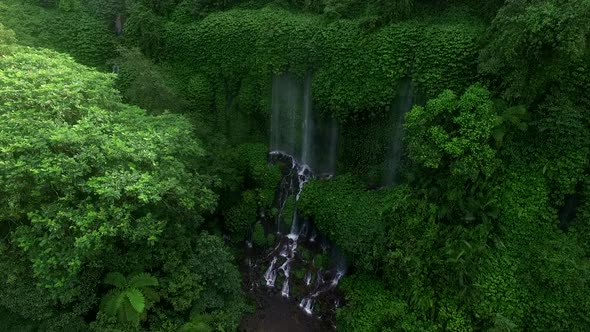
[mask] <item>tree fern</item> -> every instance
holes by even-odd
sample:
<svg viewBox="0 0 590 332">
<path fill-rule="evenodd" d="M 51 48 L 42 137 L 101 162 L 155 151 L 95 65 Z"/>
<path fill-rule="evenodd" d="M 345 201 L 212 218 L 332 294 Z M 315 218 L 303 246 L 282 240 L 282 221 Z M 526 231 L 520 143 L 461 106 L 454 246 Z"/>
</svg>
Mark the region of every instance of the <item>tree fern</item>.
<svg viewBox="0 0 590 332">
<path fill-rule="evenodd" d="M 117 313 L 117 317 L 120 323 L 128 322 L 131 322 L 137 324 L 139 323 L 140 313 L 139 313 L 130 305 L 128 301 L 125 301 L 124 305 L 121 307 Z"/>
<path fill-rule="evenodd" d="M 159 285 L 158 280 L 154 277 L 147 273 L 141 273 L 134 276 L 129 280 L 128 287 L 135 288 L 154 287 Z"/>
<path fill-rule="evenodd" d="M 101 304 L 101 310 L 110 315 L 114 317 L 123 304 L 124 298 L 124 294 L 115 290 L 111 290 L 105 295 Z"/>
<path fill-rule="evenodd" d="M 158 280 L 154 277 L 147 273 L 142 273 L 125 278 L 121 273 L 115 272 L 107 275 L 104 281 L 105 284 L 115 286 L 115 289 L 111 289 L 103 298 L 100 309 L 107 314 L 116 318 L 121 322 L 130 322 L 138 324 L 141 318 L 145 318 L 146 310 L 152 303 L 159 300 L 158 292 L 148 286 L 154 287 L 159 285 Z"/>
<path fill-rule="evenodd" d="M 132 288 L 125 291 L 125 294 L 129 301 L 129 302 L 135 311 L 139 313 L 143 312 L 145 308 L 145 300 L 144 296 L 141 291 L 135 288 Z"/>
</svg>

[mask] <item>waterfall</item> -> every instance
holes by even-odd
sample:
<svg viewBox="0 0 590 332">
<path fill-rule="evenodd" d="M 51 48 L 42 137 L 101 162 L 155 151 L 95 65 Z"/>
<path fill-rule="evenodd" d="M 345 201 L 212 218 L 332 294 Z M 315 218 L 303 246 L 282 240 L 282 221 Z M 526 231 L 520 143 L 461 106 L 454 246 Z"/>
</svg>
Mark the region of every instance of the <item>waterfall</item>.
<svg viewBox="0 0 590 332">
<path fill-rule="evenodd" d="M 309 298 L 303 298 L 300 303 L 299 305 L 306 313 L 311 315 L 312 314 L 313 306 L 313 299 Z"/>
<path fill-rule="evenodd" d="M 301 219 L 296 208 L 296 205 L 300 194 L 303 189 L 305 184 L 312 176 L 311 170 L 305 165 L 299 164 L 292 156 L 276 151 L 272 151 L 271 156 L 282 159 L 289 162 L 291 166 L 289 174 L 285 177 L 290 177 L 291 181 L 282 181 L 281 183 L 289 185 L 289 193 L 295 196 L 295 208 L 292 219 L 290 232 L 285 236 L 281 238 L 279 244 L 270 254 L 274 256 L 269 267 L 264 275 L 267 287 L 274 287 L 277 275 L 280 271 L 284 277 L 283 285 L 281 291 L 282 296 L 289 298 L 290 285 L 289 287 L 291 264 L 295 258 L 296 253 L 301 235 L 305 236 L 307 232 L 307 227 L 305 222 L 300 228 Z M 282 261 L 282 263 L 277 269 L 278 261 Z M 284 202 L 280 202 L 281 206 L 284 206 Z M 285 200 L 289 197 L 285 195 Z"/>
<path fill-rule="evenodd" d="M 400 81 L 397 93 L 390 107 L 391 131 L 388 149 L 384 170 L 384 184 L 387 186 L 393 186 L 397 184 L 399 175 L 399 170 L 403 149 L 403 134 L 404 130 L 403 125 L 405 121 L 405 114 L 410 111 L 414 100 L 413 85 L 412 80 L 408 78 Z"/>
<path fill-rule="evenodd" d="M 272 81 L 272 97 L 271 132 L 270 151 L 281 152 L 292 157 L 317 175 L 326 174 L 334 174 L 336 161 L 338 137 L 338 122 L 329 116 L 316 114 L 313 109 L 312 86 L 312 75 L 308 72 L 303 79 L 299 80 L 290 74 L 282 74 L 274 77 Z"/>
<path fill-rule="evenodd" d="M 305 285 L 308 286 L 311 284 L 311 272 L 309 271 L 307 271 L 305 276 L 304 281 Z"/>
<path fill-rule="evenodd" d="M 122 15 L 121 14 L 117 14 L 114 21 L 115 32 L 117 36 L 121 36 L 123 34 L 124 20 Z"/>
<path fill-rule="evenodd" d="M 332 274 L 331 279 L 327 283 L 324 278 L 324 273 L 322 273 L 321 269 L 317 271 L 316 285 L 312 293 L 302 299 L 299 305 L 307 313 L 311 314 L 312 312 L 314 300 L 319 296 L 336 288 L 346 271 L 346 259 L 334 248 L 332 248 L 332 258 L 336 263 L 336 267 Z M 305 275 L 305 283 L 308 287 L 311 283 L 311 273 Z"/>
<path fill-rule="evenodd" d="M 272 83 L 272 102 L 271 106 L 272 110 L 271 121 L 271 138 L 270 147 L 271 151 L 281 151 L 292 156 L 299 156 L 301 149 L 300 143 L 297 139 L 301 132 L 297 127 L 301 125 L 302 107 L 303 102 L 301 85 L 293 77 L 287 74 L 274 77 Z"/>
<path fill-rule="evenodd" d="M 303 120 L 303 142 L 302 149 L 301 162 L 305 165 L 312 165 L 312 156 L 310 155 L 313 147 L 313 127 L 314 129 L 312 114 L 311 87 L 311 75 L 308 73 L 305 78 L 304 84 L 303 95 L 303 111 L 304 115 Z"/>
<path fill-rule="evenodd" d="M 277 258 L 275 257 L 274 257 L 269 267 L 265 273 L 264 276 L 265 282 L 266 280 L 266 285 L 270 287 L 273 287 L 276 279 L 276 271 L 274 270 L 274 266 L 277 262 Z"/>
<path fill-rule="evenodd" d="M 272 87 L 272 102 L 270 156 L 271 162 L 278 162 L 285 166 L 277 195 L 278 216 L 276 220 L 277 224 L 277 246 L 268 253 L 268 267 L 263 276 L 267 287 L 278 292 L 275 286 L 277 278 L 283 282 L 279 292 L 283 297 L 291 298 L 295 289 L 304 289 L 302 294 L 295 294 L 300 299 L 299 305 L 307 314 L 312 314 L 314 306 L 321 300 L 321 296 L 335 287 L 343 276 L 345 270 L 339 266 L 324 270 L 316 267 L 312 261 L 306 261 L 299 252 L 300 245 L 305 247 L 308 253 L 312 250 L 326 252 L 330 247 L 325 239 L 319 234 L 311 222 L 302 216 L 297 209 L 298 201 L 306 183 L 316 175 L 330 177 L 335 173 L 338 136 L 338 122 L 328 117 L 321 117 L 313 112 L 311 87 L 312 77 L 308 72 L 301 81 L 288 74 L 283 74 L 273 78 Z M 311 264 L 303 274 L 292 273 L 291 269 L 306 264 Z M 293 211 L 285 209 L 289 199 L 293 200 Z M 281 226 L 281 219 L 285 223 L 291 221 L 290 229 Z M 314 274 L 318 275 L 311 280 Z"/>
<path fill-rule="evenodd" d="M 281 292 L 282 296 L 287 297 L 289 297 L 289 280 L 290 279 L 286 278 L 283 285 Z"/>
</svg>

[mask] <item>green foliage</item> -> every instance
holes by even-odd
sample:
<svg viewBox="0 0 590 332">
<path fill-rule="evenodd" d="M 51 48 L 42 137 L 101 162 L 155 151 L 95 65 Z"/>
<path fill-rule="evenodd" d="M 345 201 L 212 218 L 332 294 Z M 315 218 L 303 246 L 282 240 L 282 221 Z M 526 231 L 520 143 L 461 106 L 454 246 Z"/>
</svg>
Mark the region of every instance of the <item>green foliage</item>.
<svg viewBox="0 0 590 332">
<path fill-rule="evenodd" d="M 167 224 L 190 220 L 197 224 L 201 221 L 200 213 L 213 210 L 216 195 L 209 189 L 212 178 L 198 174 L 195 162 L 202 153 L 197 141 L 191 138 L 191 127 L 183 118 L 167 114 L 157 117 L 147 116 L 143 110 L 121 104 L 113 86 L 112 76 L 98 73 L 75 63 L 68 57 L 50 51 L 13 47 L 0 58 L 1 132 L 0 138 L 2 179 L 0 221 L 8 226 L 8 234 L 12 248 L 28 258 L 34 280 L 50 297 L 68 303 L 82 295 L 80 289 L 84 282 L 79 278 L 89 263 L 111 252 L 113 246 L 120 242 L 128 244 L 154 244 L 161 236 Z"/>
<path fill-rule="evenodd" d="M 62 11 L 67 12 L 77 12 L 81 9 L 80 0 L 59 0 L 58 8 Z"/>
<path fill-rule="evenodd" d="M 423 0 L 332 0 L 236 1 L 232 0 L 28 1 L 7 0 L 0 3 L 0 264 L 0 331 L 234 331 L 246 308 L 234 259 L 220 238 L 203 230 L 230 231 L 233 240 L 242 240 L 251 230 L 253 242 L 260 248 L 274 242 L 256 216 L 279 213 L 272 206 L 281 171 L 267 162 L 266 141 L 273 75 L 288 73 L 299 79 L 311 71 L 314 110 L 340 119 L 339 170 L 352 173 L 329 181 L 308 182 L 297 207 L 349 258 L 352 266 L 342 283 L 347 305 L 336 312 L 340 331 L 587 331 L 590 324 L 590 226 L 588 168 L 590 156 L 589 42 L 590 2 L 586 0 L 435 1 Z M 405 182 L 392 189 L 368 190 L 365 182 L 380 184 L 391 132 L 388 112 L 400 81 L 412 81 L 417 91 L 413 101 L 430 98 L 426 106 L 415 106 L 406 118 Z M 77 60 L 109 71 L 107 64 L 118 64 L 119 76 L 100 74 L 51 51 L 14 46 L 15 40 L 30 46 L 43 46 L 70 53 Z M 574 220 L 558 224 L 558 211 L 568 196 L 576 199 Z M 305 260 L 324 268 L 329 257 L 301 250 Z M 125 34 L 115 41 L 111 27 L 117 19 L 125 21 Z M 281 211 L 286 224 L 292 220 L 295 204 L 292 198 Z M 193 125 L 183 118 L 165 111 L 187 112 Z M 90 325 L 85 320 L 99 306 L 101 310 Z M 120 102 L 134 103 L 159 117 Z M 117 58 L 115 42 L 125 45 Z M 484 25 L 495 15 L 486 35 Z M 292 272 L 303 279 L 304 268 Z M 201 144 L 194 135 L 208 138 Z M 484 81 L 489 90 L 473 82 Z"/>
<path fill-rule="evenodd" d="M 262 144 L 243 144 L 238 147 L 238 158 L 242 164 L 241 169 L 245 177 L 246 184 L 256 188 L 255 191 L 257 196 L 256 200 L 261 207 L 269 207 L 273 202 L 275 189 L 280 180 L 281 176 L 278 166 L 269 165 L 267 155 L 268 151 L 266 146 Z"/>
<path fill-rule="evenodd" d="M 225 247 L 222 240 L 218 237 L 201 234 L 197 240 L 193 248 L 194 254 L 191 258 L 191 264 L 202 278 L 204 287 L 199 299 L 194 300 L 192 312 L 196 314 L 202 314 L 206 313 L 211 316 L 211 320 L 210 324 L 214 329 L 230 331 L 236 330 L 242 314 L 246 307 L 241 288 L 241 277 L 237 268 L 234 263 L 234 258 Z"/>
<path fill-rule="evenodd" d="M 202 18 L 212 12 L 224 10 L 239 2 L 239 0 L 181 0 L 176 8 L 176 12 L 173 14 L 177 17 L 183 17 L 187 19 L 197 19 Z"/>
<path fill-rule="evenodd" d="M 575 193 L 577 184 L 585 179 L 590 157 L 590 122 L 587 114 L 588 109 L 581 105 L 575 103 L 563 95 L 555 96 L 548 97 L 546 102 L 538 106 L 538 117 L 533 121 L 539 142 L 536 154 L 543 164 L 543 171 L 550 182 L 553 198 L 557 202 L 561 202 L 565 194 Z"/>
<path fill-rule="evenodd" d="M 0 44 L 3 45 L 8 45 L 12 44 L 16 42 L 16 39 L 14 31 L 7 29 L 4 25 L 0 23 Z"/>
<path fill-rule="evenodd" d="M 15 0 L 11 0 L 0 3 L 0 21 L 7 27 L 15 31 L 19 43 L 24 45 L 49 48 L 72 55 L 76 60 L 86 65 L 106 69 L 108 61 L 114 57 L 115 50 L 113 37 L 106 24 L 101 20 L 83 12 L 67 12 L 50 9 L 44 9 Z"/>
<path fill-rule="evenodd" d="M 536 1 L 513 0 L 507 2 L 500 10 L 488 31 L 487 44 L 480 54 L 480 68 L 481 72 L 494 78 L 502 95 L 509 100 L 528 104 L 536 101 L 556 85 L 569 82 L 571 69 L 575 69 L 588 51 L 587 42 L 590 32 L 590 27 L 586 23 L 590 21 L 590 2 L 574 0 L 560 1 Z"/>
<path fill-rule="evenodd" d="M 267 115 L 268 106 L 267 99 L 270 95 L 268 78 L 273 74 L 288 72 L 301 76 L 309 69 L 314 69 L 313 92 L 316 106 L 322 111 L 332 113 L 342 120 L 352 116 L 368 116 L 384 111 L 389 104 L 396 87 L 393 83 L 406 75 L 416 74 L 416 80 L 428 95 L 433 95 L 446 88 L 462 88 L 469 83 L 469 73 L 475 72 L 476 47 L 475 40 L 483 28 L 468 18 L 459 23 L 442 24 L 434 22 L 418 23 L 412 21 L 391 25 L 373 33 L 366 33 L 353 21 L 339 21 L 324 23 L 317 18 L 304 15 L 292 14 L 281 10 L 265 8 L 260 10 L 234 10 L 210 15 L 198 23 L 183 24 L 173 21 L 166 24 L 166 43 L 170 54 L 165 58 L 187 64 L 198 74 L 203 75 L 208 80 L 217 113 L 226 112 L 234 98 L 240 102 L 239 110 L 233 109 L 232 113 L 252 109 Z M 231 117 L 225 117 L 225 121 L 231 121 Z"/>
<path fill-rule="evenodd" d="M 348 331 L 438 331 L 437 326 L 429 322 L 421 320 L 409 309 L 404 301 L 396 297 L 388 290 L 383 285 L 379 280 L 365 275 L 347 278 L 343 281 L 342 287 L 346 292 L 347 306 L 337 311 L 337 320 L 339 328 Z"/>
<path fill-rule="evenodd" d="M 499 117 L 491 102 L 489 92 L 480 86 L 475 85 L 470 87 L 459 100 L 453 92 L 447 90 L 440 94 L 438 98 L 429 100 L 426 107 L 416 106 L 406 115 L 406 141 L 408 145 L 409 155 L 412 159 L 422 166 L 435 169 L 449 169 L 451 175 L 476 181 L 480 177 L 490 177 L 498 167 L 499 161 L 496 156 L 496 150 L 491 146 L 492 134 L 499 121 Z"/>
<path fill-rule="evenodd" d="M 4 331 L 32 332 L 36 331 L 35 323 L 28 321 L 21 317 L 3 309 L 0 312 L 0 328 Z"/>
<path fill-rule="evenodd" d="M 465 81 L 465 74 L 472 70 L 475 54 L 474 39 L 481 27 L 464 24 L 452 25 L 422 24 L 411 21 L 388 26 L 374 33 L 366 34 L 353 22 L 338 21 L 324 27 L 321 48 L 324 60 L 314 80 L 314 97 L 319 107 L 334 113 L 341 119 L 351 116 L 365 117 L 381 113 L 386 110 L 397 90 L 396 82 L 407 75 L 418 83 L 418 88 L 428 95 L 436 94 L 444 88 L 461 89 Z M 448 49 L 458 53 L 447 53 L 448 44 L 454 45 Z M 454 66 L 444 65 L 445 61 L 452 61 Z M 368 86 L 367 81 L 373 82 Z"/>
<path fill-rule="evenodd" d="M 258 207 L 255 199 L 255 195 L 253 191 L 245 191 L 242 195 L 242 199 L 236 204 L 232 206 L 226 211 L 224 211 L 225 223 L 226 228 L 231 232 L 236 234 L 240 240 L 244 238 L 248 230 L 250 230 L 256 221 Z"/>
<path fill-rule="evenodd" d="M 105 313 L 118 319 L 122 323 L 130 322 L 136 325 L 139 324 L 140 317 L 145 319 L 145 314 L 147 310 L 159 297 L 155 291 L 149 287 L 159 287 L 158 280 L 154 277 L 147 273 L 140 273 L 126 278 L 120 272 L 108 273 L 103 283 L 116 287 L 104 296 L 101 304 L 101 308 Z"/>
<path fill-rule="evenodd" d="M 313 263 L 316 268 L 320 269 L 325 269 L 329 268 L 329 257 L 324 253 L 322 254 L 316 255 L 313 259 Z"/>
<path fill-rule="evenodd" d="M 213 328 L 209 324 L 210 320 L 211 320 L 209 316 L 203 315 L 195 315 L 189 322 L 184 324 L 177 332 L 214 332 Z"/>
<path fill-rule="evenodd" d="M 439 311 L 440 319 L 446 322 L 445 331 L 454 332 L 470 332 L 474 331 L 473 325 L 471 320 L 466 313 L 462 310 L 457 308 L 456 304 L 449 303 L 448 305 L 442 307 Z"/>
<path fill-rule="evenodd" d="M 272 245 L 274 241 L 274 235 L 270 234 L 267 236 L 263 226 L 261 223 L 257 223 L 254 227 L 252 234 L 252 241 L 257 247 L 262 248 L 266 248 L 272 246 Z"/>
<path fill-rule="evenodd" d="M 286 200 L 281 212 L 281 224 L 288 226 L 286 227 L 291 227 L 291 225 L 295 216 L 295 197 L 293 196 L 289 196 Z"/>
<path fill-rule="evenodd" d="M 415 62 L 410 72 L 414 71 L 418 89 L 421 95 L 432 99 L 445 89 L 449 89 L 457 93 L 461 93 L 477 80 L 477 65 L 478 41 L 484 29 L 479 20 L 473 18 L 466 13 L 449 11 L 448 15 L 433 20 L 434 22 L 425 26 L 421 32 L 420 42 L 416 45 L 415 56 Z"/>
<path fill-rule="evenodd" d="M 138 48 L 146 55 L 154 59 L 158 59 L 163 51 L 163 38 L 164 34 L 163 27 L 163 23 L 162 19 L 139 3 L 133 2 L 129 9 L 129 16 L 125 23 L 125 38 L 128 44 Z"/>
<path fill-rule="evenodd" d="M 556 231 L 554 219 L 556 215 L 549 206 L 550 191 L 538 166 L 536 171 L 530 165 L 528 169 L 521 169 L 519 174 L 513 174 L 504 182 L 501 221 L 510 223 L 510 228 L 506 227 L 505 246 L 514 260 L 502 259 L 508 263 L 516 265 L 503 273 L 510 273 L 514 276 L 502 278 L 509 284 L 501 284 L 503 291 L 510 295 L 507 300 L 498 301 L 496 305 L 510 305 L 510 307 L 501 307 L 497 312 L 518 326 L 522 320 L 522 324 L 537 330 L 545 329 L 581 331 L 587 328 L 589 321 L 582 319 L 588 315 L 588 307 L 577 305 L 588 301 L 588 293 L 580 291 L 588 281 L 588 260 L 570 236 Z M 526 310 L 522 317 L 515 309 Z"/>
<path fill-rule="evenodd" d="M 298 202 L 300 211 L 305 215 L 312 216 L 315 224 L 320 232 L 328 236 L 358 267 L 370 271 L 378 269 L 382 255 L 382 250 L 385 244 L 385 225 L 381 219 L 381 214 L 386 207 L 387 197 L 383 192 L 365 191 L 359 183 L 349 176 L 341 176 L 332 181 L 313 181 L 307 184 Z"/>
<path fill-rule="evenodd" d="M 439 205 L 438 217 L 444 217 L 455 223 L 487 222 L 497 217 L 498 210 L 497 201 L 493 194 L 496 189 L 497 175 L 502 173 L 502 161 L 497 150 L 506 135 L 510 138 L 517 127 L 511 121 L 519 123 L 521 117 L 514 115 L 517 120 L 511 119 L 512 111 L 505 111 L 498 106 L 494 106 L 488 91 L 479 85 L 473 85 L 459 98 L 450 91 L 443 92 L 437 98 L 429 100 L 425 107 L 416 106 L 406 116 L 406 131 L 404 140 L 407 145 L 408 155 L 412 163 L 407 167 L 411 170 L 406 174 L 416 188 L 421 188 L 422 192 Z"/>
<path fill-rule="evenodd" d="M 580 195 L 583 203 L 579 206 L 577 208 L 575 219 L 571 228 L 570 229 L 577 241 L 586 254 L 590 253 L 590 199 L 586 198 L 590 196 L 590 190 L 588 180 L 585 180 L 582 185 L 582 190 L 580 191 Z"/>
<path fill-rule="evenodd" d="M 224 183 L 226 187 L 222 199 L 222 211 L 226 228 L 234 235 L 234 240 L 243 240 L 257 219 L 258 212 L 270 211 L 274 198 L 276 187 L 280 180 L 281 175 L 278 166 L 268 164 L 267 147 L 262 144 L 241 144 L 234 148 L 225 150 L 230 156 L 227 164 L 234 173 Z"/>
<path fill-rule="evenodd" d="M 79 0 L 80 3 L 83 10 L 84 11 L 94 16 L 102 18 L 106 20 L 114 19 L 117 15 L 125 13 L 126 9 L 126 5 L 128 5 L 131 1 L 109 0 Z"/>
<path fill-rule="evenodd" d="M 153 114 L 159 114 L 167 110 L 178 112 L 185 108 L 187 104 L 178 93 L 167 74 L 160 68 L 147 58 L 138 49 L 119 49 L 120 57 L 118 63 L 117 88 L 121 93 L 126 103 L 137 105 Z"/>
<path fill-rule="evenodd" d="M 323 9 L 324 16 L 330 20 L 344 18 L 359 18 L 360 25 L 368 29 L 374 29 L 382 26 L 390 22 L 410 17 L 413 12 L 415 4 L 415 0 L 394 0 L 390 1 L 376 0 L 363 1 L 357 0 L 325 0 L 325 6 Z"/>
</svg>

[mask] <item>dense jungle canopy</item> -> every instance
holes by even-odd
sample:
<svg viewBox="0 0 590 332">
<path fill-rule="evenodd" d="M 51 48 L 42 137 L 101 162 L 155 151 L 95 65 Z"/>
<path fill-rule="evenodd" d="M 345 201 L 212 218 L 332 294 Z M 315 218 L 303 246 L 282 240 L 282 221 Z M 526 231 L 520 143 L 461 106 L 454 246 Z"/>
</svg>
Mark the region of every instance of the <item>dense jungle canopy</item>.
<svg viewBox="0 0 590 332">
<path fill-rule="evenodd" d="M 0 331 L 189 332 L 253 330 L 252 320 L 261 309 L 260 296 L 281 298 L 280 292 L 263 291 L 274 264 L 256 267 L 280 246 L 280 222 L 289 223 L 292 235 L 298 217 L 322 236 L 323 249 L 300 246 L 296 254 L 301 262 L 283 270 L 283 299 L 290 277 L 308 281 L 338 263 L 326 251 L 327 242 L 346 260 L 346 269 L 334 277 L 330 290 L 337 299 L 334 310 L 318 300 L 309 319 L 325 322 L 307 330 L 369 331 L 590 331 L 590 0 L 2 0 L 0 8 Z M 288 175 L 286 162 L 268 162 L 277 140 L 292 140 L 311 147 L 316 164 L 326 169 L 329 176 L 299 176 L 299 190 L 287 199 L 281 197 Z M 295 130 L 278 104 L 278 100 L 302 99 L 303 115 L 291 115 L 290 120 L 303 122 L 303 131 Z M 286 297 L 305 309 L 304 287 L 293 281 Z M 298 331 L 286 320 L 276 331 Z M 304 164 L 309 157 L 305 145 L 297 148 Z M 260 288 L 250 285 L 251 274 L 262 281 Z M 313 135 L 306 119 L 314 116 Z"/>
</svg>

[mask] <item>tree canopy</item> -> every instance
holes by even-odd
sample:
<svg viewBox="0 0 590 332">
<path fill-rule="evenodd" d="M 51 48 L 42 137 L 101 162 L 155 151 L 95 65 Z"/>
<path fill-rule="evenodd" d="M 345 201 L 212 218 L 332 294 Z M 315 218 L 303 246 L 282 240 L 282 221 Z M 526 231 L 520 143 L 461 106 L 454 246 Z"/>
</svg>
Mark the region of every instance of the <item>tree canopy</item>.
<svg viewBox="0 0 590 332">
<path fill-rule="evenodd" d="M 340 273 L 329 286 L 328 300 L 314 303 L 326 327 L 346 331 L 590 331 L 590 4 L 590 0 L 390 0 L 4 0 L 0 4 L 0 331 L 71 331 L 116 332 L 231 331 L 248 329 L 248 319 L 277 318 L 252 313 L 272 299 L 291 304 L 294 318 L 307 284 L 320 283 L 322 273 Z M 289 141 L 312 141 L 311 153 L 333 164 L 329 176 L 317 175 L 304 184 L 292 163 L 268 154 L 275 112 L 287 112 L 292 123 L 279 123 Z M 297 216 L 317 233 L 317 242 L 297 242 L 294 266 L 283 269 L 278 278 L 290 278 L 290 299 L 283 299 L 278 289 L 267 289 L 263 276 L 282 237 L 280 222 L 289 229 Z M 347 268 L 329 269 L 340 255 L 346 257 Z M 301 185 L 298 199 L 284 187 Z"/>
</svg>

